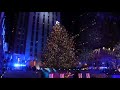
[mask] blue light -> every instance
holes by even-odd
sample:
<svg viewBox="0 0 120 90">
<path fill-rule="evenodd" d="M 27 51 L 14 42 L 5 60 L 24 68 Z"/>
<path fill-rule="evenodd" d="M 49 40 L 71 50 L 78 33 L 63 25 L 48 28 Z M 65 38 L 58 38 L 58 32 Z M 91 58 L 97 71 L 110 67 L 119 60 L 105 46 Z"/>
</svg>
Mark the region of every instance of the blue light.
<svg viewBox="0 0 120 90">
<path fill-rule="evenodd" d="M 14 67 L 23 67 L 27 65 L 21 64 L 14 64 Z"/>
<path fill-rule="evenodd" d="M 107 69 L 107 67 L 98 67 L 101 69 Z"/>
<path fill-rule="evenodd" d="M 51 72 L 50 68 L 43 68 L 49 72 Z"/>
<path fill-rule="evenodd" d="M 57 70 L 53 69 L 54 72 L 57 72 L 55 71 Z"/>
</svg>

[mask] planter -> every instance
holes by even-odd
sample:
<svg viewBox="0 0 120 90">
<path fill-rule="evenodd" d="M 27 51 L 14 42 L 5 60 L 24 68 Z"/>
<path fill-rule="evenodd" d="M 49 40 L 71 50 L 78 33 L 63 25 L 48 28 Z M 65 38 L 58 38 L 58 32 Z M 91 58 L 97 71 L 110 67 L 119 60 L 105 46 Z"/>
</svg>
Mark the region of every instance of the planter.
<svg viewBox="0 0 120 90">
<path fill-rule="evenodd" d="M 82 78 L 82 73 L 78 73 L 78 78 Z"/>
<path fill-rule="evenodd" d="M 55 74 L 51 73 L 49 74 L 49 78 L 53 78 L 53 75 Z"/>
<path fill-rule="evenodd" d="M 86 78 L 90 78 L 90 73 L 86 73 Z"/>
<path fill-rule="evenodd" d="M 60 78 L 64 78 L 66 76 L 63 74 L 64 73 L 60 74 Z"/>
</svg>

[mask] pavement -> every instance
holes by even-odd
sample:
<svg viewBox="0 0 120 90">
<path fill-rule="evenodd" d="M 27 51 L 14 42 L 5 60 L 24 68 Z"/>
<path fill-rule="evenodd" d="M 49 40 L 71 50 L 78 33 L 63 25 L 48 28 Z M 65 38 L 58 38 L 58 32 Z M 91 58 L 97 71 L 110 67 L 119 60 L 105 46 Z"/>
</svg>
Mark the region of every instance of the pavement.
<svg viewBox="0 0 120 90">
<path fill-rule="evenodd" d="M 35 71 L 19 71 L 15 70 L 13 71 L 6 71 L 3 76 L 3 78 L 39 78 L 38 72 L 37 74 Z"/>
</svg>

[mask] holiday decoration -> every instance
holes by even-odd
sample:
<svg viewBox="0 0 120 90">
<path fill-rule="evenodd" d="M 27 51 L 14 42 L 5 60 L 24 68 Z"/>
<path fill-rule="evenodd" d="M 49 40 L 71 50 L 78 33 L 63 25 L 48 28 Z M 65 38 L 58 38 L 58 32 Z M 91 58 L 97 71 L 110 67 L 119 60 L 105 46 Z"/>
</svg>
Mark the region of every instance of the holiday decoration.
<svg viewBox="0 0 120 90">
<path fill-rule="evenodd" d="M 73 37 L 70 36 L 67 32 L 65 28 L 61 25 L 60 24 L 59 22 L 56 22 L 55 26 L 53 26 L 53 30 L 50 35 L 47 41 L 47 44 L 44 50 L 44 56 L 43 54 L 45 65 L 45 66 L 51 68 L 71 68 L 75 67 L 76 60 L 75 55 L 75 51 Z"/>
</svg>

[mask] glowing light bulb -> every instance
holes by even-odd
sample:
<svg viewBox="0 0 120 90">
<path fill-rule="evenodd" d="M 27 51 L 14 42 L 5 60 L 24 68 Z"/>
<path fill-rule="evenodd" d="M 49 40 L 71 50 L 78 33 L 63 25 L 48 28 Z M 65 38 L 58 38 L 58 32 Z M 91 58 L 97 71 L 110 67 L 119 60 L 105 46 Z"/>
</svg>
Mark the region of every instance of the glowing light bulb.
<svg viewBox="0 0 120 90">
<path fill-rule="evenodd" d="M 105 48 L 106 47 L 103 47 L 103 51 Z"/>
<path fill-rule="evenodd" d="M 56 24 L 59 25 L 61 23 L 57 21 L 56 20 Z"/>
</svg>

